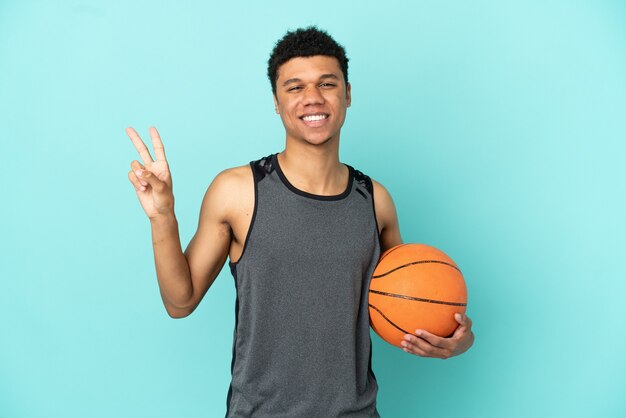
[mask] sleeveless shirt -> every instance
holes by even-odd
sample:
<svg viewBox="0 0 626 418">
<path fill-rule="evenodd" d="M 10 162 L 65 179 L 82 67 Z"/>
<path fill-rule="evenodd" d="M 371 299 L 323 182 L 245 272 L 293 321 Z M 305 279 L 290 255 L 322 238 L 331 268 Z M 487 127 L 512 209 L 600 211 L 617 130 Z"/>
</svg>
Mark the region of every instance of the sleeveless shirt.
<svg viewBox="0 0 626 418">
<path fill-rule="evenodd" d="M 239 261 L 229 264 L 236 286 L 235 323 L 231 371 L 232 377 L 227 399 L 227 417 L 379 417 L 376 407 L 377 383 L 371 367 L 371 348 L 368 302 L 369 281 L 380 256 L 380 245 L 374 207 L 372 182 L 368 176 L 348 165 L 349 181 L 343 193 L 334 196 L 316 195 L 298 189 L 289 182 L 280 168 L 276 153 L 249 163 L 253 171 L 255 200 L 251 222 Z"/>
</svg>

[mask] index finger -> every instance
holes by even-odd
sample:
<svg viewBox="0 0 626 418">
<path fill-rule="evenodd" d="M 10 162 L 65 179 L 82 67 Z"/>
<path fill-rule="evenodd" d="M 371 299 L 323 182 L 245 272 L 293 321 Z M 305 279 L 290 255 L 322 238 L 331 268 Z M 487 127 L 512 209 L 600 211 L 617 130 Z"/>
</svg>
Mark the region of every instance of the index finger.
<svg viewBox="0 0 626 418">
<path fill-rule="evenodd" d="M 150 134 L 156 158 L 156 161 L 166 161 L 164 147 L 159 134 L 155 127 L 150 127 Z"/>
<path fill-rule="evenodd" d="M 145 165 L 150 163 L 153 162 L 152 158 L 146 146 L 137 133 L 132 127 L 127 127 L 126 130 L 127 135 L 129 136 Z"/>
</svg>

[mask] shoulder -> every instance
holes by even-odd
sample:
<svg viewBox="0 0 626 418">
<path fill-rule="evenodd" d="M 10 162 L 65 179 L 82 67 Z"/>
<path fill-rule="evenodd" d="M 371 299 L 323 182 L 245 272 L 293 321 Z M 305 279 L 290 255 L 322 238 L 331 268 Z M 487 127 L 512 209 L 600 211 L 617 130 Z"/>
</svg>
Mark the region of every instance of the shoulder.
<svg viewBox="0 0 626 418">
<path fill-rule="evenodd" d="M 245 196 L 239 195 L 242 193 L 249 193 L 253 199 L 254 185 L 255 180 L 258 182 L 267 174 L 271 173 L 274 169 L 273 162 L 273 154 L 251 161 L 247 164 L 226 169 L 218 173 L 209 187 L 209 191 L 215 190 L 215 193 L 227 197 L 238 199 Z"/>
<path fill-rule="evenodd" d="M 377 215 L 377 219 L 380 223 L 380 218 L 386 218 L 387 213 L 391 210 L 395 216 L 395 210 L 391 196 L 388 190 L 379 182 L 357 169 L 353 168 L 354 175 L 354 179 L 358 185 L 360 187 L 366 190 L 373 198 L 375 211 Z"/>
<path fill-rule="evenodd" d="M 396 223 L 396 209 L 391 195 L 387 188 L 377 181 L 372 179 L 374 201 L 375 209 L 379 225 L 383 228 L 387 225 Z"/>
<path fill-rule="evenodd" d="M 228 194 L 232 195 L 241 188 L 244 188 L 253 181 L 253 176 L 251 168 L 249 164 L 239 166 L 225 169 L 216 175 L 209 187 L 209 191 L 214 188 L 217 194 Z"/>
<path fill-rule="evenodd" d="M 252 180 L 252 171 L 249 163 L 244 165 L 238 166 L 225 169 L 218 173 L 212 183 L 224 184 L 229 185 L 236 185 L 239 183 L 248 181 Z"/>
<path fill-rule="evenodd" d="M 371 178 L 371 180 L 373 187 L 373 191 L 375 198 L 376 203 L 386 204 L 390 203 L 393 204 L 391 195 L 387 189 L 379 182 Z"/>
<path fill-rule="evenodd" d="M 373 180 L 374 200 L 375 211 L 380 233 L 381 252 L 403 243 L 400 231 L 398 217 L 394 203 L 390 193 L 381 183 Z"/>
<path fill-rule="evenodd" d="M 353 169 L 354 173 L 354 178 L 357 183 L 362 187 L 367 190 L 370 194 L 374 196 L 374 200 L 377 208 L 378 207 L 378 201 L 382 201 L 379 203 L 385 203 L 390 200 L 391 200 L 391 196 L 387 189 L 380 183 L 369 176 L 363 173 L 357 169 Z"/>
<path fill-rule="evenodd" d="M 238 212 L 254 203 L 254 180 L 250 164 L 248 164 L 225 169 L 218 173 L 208 187 L 202 202 L 202 210 L 212 213 L 224 221 L 228 221 L 232 214 Z"/>
</svg>

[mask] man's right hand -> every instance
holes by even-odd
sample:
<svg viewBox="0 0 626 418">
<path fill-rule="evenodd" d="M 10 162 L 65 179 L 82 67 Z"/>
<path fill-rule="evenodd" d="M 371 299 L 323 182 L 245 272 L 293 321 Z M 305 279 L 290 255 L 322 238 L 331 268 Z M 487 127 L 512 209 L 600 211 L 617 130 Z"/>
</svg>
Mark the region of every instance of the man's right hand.
<svg viewBox="0 0 626 418">
<path fill-rule="evenodd" d="M 153 160 L 146 145 L 132 127 L 128 127 L 126 131 L 138 152 L 144 164 L 143 165 L 136 160 L 131 161 L 131 170 L 128 174 L 128 178 L 133 185 L 135 189 L 141 205 L 148 217 L 153 220 L 163 215 L 169 215 L 174 213 L 174 199 L 172 187 L 172 181 L 162 142 L 156 128 L 150 127 L 150 135 L 156 158 L 156 160 Z"/>
</svg>

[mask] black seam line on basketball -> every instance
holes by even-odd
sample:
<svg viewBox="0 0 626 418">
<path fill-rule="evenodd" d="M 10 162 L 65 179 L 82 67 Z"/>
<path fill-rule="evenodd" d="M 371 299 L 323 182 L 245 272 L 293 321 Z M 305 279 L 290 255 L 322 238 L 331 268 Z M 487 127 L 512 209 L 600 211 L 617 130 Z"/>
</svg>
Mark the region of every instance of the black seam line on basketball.
<svg viewBox="0 0 626 418">
<path fill-rule="evenodd" d="M 455 306 L 467 306 L 467 303 L 462 303 L 450 302 L 428 299 L 420 298 L 403 295 L 384 292 L 379 291 L 370 289 L 370 292 L 381 295 L 405 299 L 415 301 L 431 303 L 436 304 L 441 304 Z"/>
<path fill-rule="evenodd" d="M 387 251 L 384 255 L 379 261 L 379 262 L 382 261 L 382 260 L 393 252 L 402 247 L 407 245 L 409 244 L 400 244 L 388 250 Z"/>
<path fill-rule="evenodd" d="M 402 332 L 406 334 L 408 334 L 410 333 L 406 331 L 401 328 L 384 315 L 384 313 L 379 309 L 373 305 L 372 304 L 368 304 L 369 306 L 370 307 L 377 311 L 381 316 L 393 326 Z"/>
<path fill-rule="evenodd" d="M 406 264 L 395 268 L 387 272 L 372 277 L 372 279 L 375 279 L 383 277 L 396 271 L 400 269 L 408 267 L 412 265 L 430 263 L 434 263 L 443 264 L 453 268 L 460 272 L 461 272 L 459 268 L 452 264 L 443 261 L 435 260 L 420 260 L 422 261 L 417 261 L 409 263 Z"/>
</svg>

